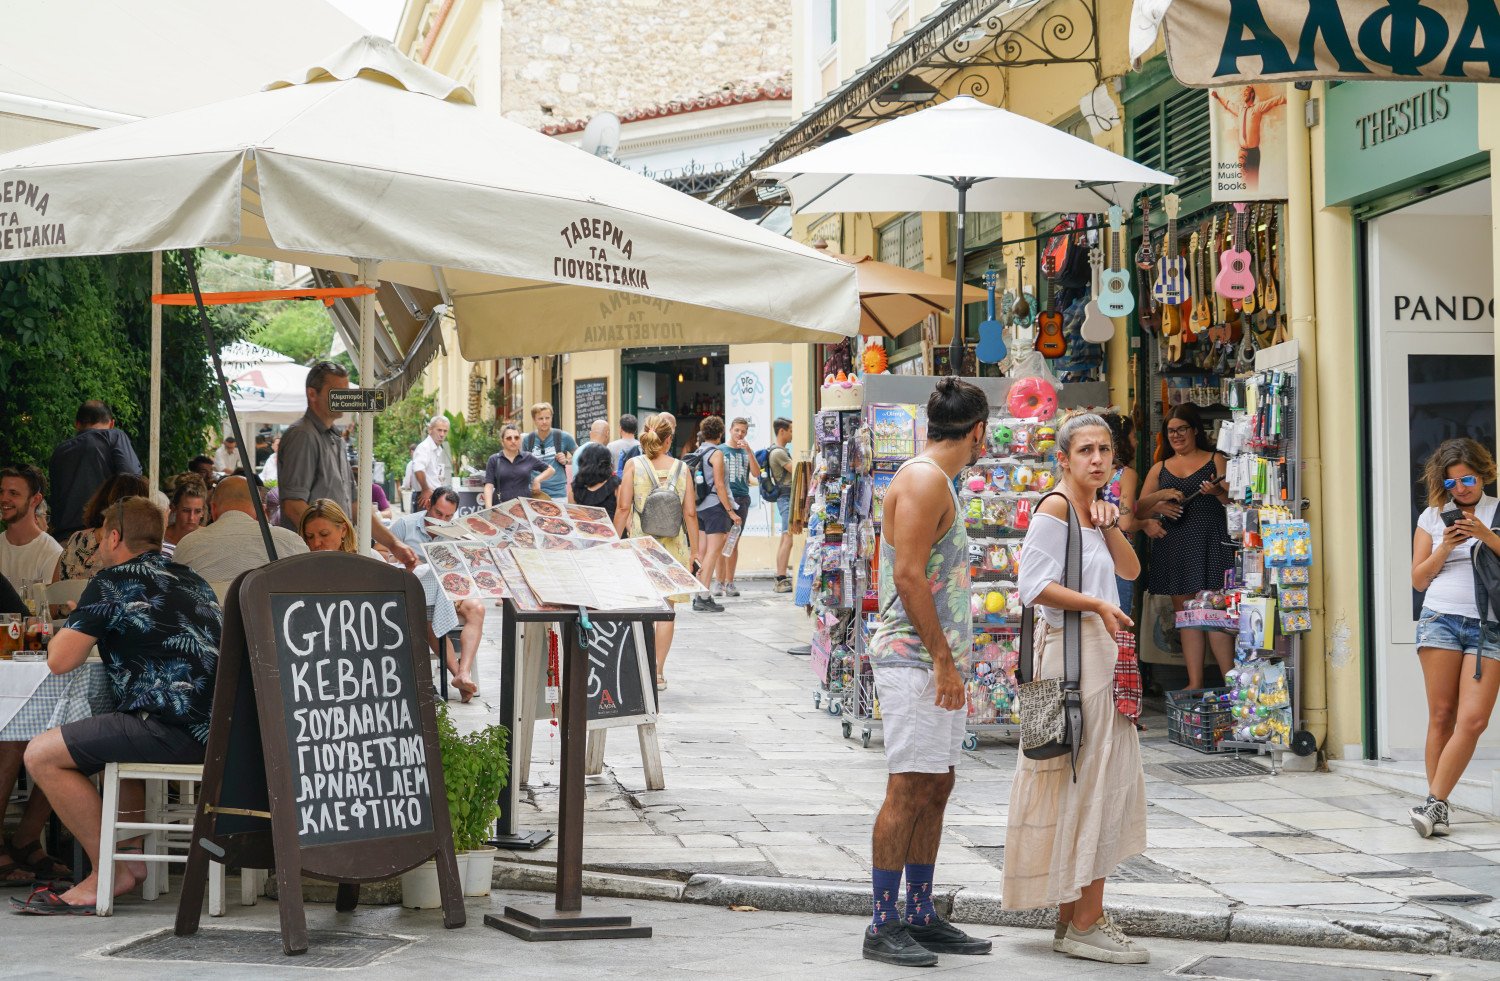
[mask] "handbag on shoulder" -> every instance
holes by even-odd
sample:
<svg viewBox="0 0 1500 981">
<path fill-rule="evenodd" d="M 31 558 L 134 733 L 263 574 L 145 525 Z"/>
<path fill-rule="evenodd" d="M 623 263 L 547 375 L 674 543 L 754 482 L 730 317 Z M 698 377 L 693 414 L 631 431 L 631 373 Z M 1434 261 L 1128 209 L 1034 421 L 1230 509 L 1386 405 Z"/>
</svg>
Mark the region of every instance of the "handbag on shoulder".
<svg viewBox="0 0 1500 981">
<path fill-rule="evenodd" d="M 1022 752 L 1029 759 L 1044 760 L 1069 754 L 1076 781 L 1076 765 L 1083 734 L 1080 679 L 1081 671 L 1081 612 L 1065 610 L 1063 632 L 1064 656 L 1064 677 L 1060 679 L 1035 679 L 1035 607 L 1027 606 L 1022 613 L 1020 648 L 1017 673 Z M 1077 515 L 1065 495 L 1053 491 L 1036 503 L 1036 509 L 1050 496 L 1061 496 L 1068 505 L 1068 529 L 1063 584 L 1068 589 L 1081 592 L 1082 540 Z"/>
</svg>

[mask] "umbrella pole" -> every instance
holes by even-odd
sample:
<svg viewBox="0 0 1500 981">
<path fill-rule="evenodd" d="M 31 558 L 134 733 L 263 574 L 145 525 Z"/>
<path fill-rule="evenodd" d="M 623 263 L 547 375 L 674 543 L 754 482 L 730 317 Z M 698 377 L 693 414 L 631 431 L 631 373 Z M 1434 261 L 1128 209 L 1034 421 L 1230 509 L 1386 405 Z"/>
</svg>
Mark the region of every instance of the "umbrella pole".
<svg viewBox="0 0 1500 981">
<path fill-rule="evenodd" d="M 956 217 L 956 244 L 955 299 L 953 309 L 953 336 L 950 346 L 950 374 L 955 376 L 962 375 L 964 359 L 964 320 L 963 291 L 965 271 L 965 236 L 966 194 L 973 181 L 965 178 L 957 178 L 953 183 L 958 193 L 958 203 Z"/>
<path fill-rule="evenodd" d="M 149 487 L 153 492 L 161 489 L 160 476 L 161 376 L 161 360 L 162 312 L 160 304 L 152 303 L 150 311 L 150 332 L 149 410 L 150 418 L 148 451 L 149 455 L 148 472 Z M 151 290 L 153 297 L 163 293 L 163 276 L 162 253 L 154 250 L 151 255 Z"/>
<path fill-rule="evenodd" d="M 374 415 L 366 413 L 361 417 L 357 435 L 358 469 L 352 500 L 357 512 L 357 539 L 363 554 L 372 555 L 371 518 L 373 507 L 367 487 L 373 482 L 373 437 Z M 361 388 L 371 388 L 374 375 L 373 341 L 375 310 L 375 294 L 364 294 L 359 298 L 360 328 L 359 370 Z M 360 285 L 378 287 L 377 260 L 361 259 L 357 261 Z"/>
</svg>

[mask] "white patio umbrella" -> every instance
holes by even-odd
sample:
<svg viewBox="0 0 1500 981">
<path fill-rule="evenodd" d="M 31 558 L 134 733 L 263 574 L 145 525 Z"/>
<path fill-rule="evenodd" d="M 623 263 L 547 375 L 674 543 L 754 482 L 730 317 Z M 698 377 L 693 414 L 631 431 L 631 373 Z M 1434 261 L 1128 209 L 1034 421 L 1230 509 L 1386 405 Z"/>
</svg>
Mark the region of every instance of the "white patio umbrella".
<svg viewBox="0 0 1500 981">
<path fill-rule="evenodd" d="M 654 182 L 477 108 L 468 89 L 406 58 L 388 41 L 368 36 L 336 53 L 296 82 L 278 82 L 259 93 L 23 149 L 0 156 L 0 197 L 17 216 L 0 234 L 0 260 L 209 247 L 357 274 L 372 288 L 379 278 L 435 291 L 451 304 L 458 319 L 462 352 L 469 360 L 661 343 L 789 341 L 825 341 L 857 331 L 858 305 L 853 268 Z M 361 298 L 361 373 L 367 384 L 373 378 L 374 300 Z M 359 426 L 361 480 L 371 473 L 372 426 Z M 360 541 L 368 541 L 368 508 L 360 509 Z"/>
<path fill-rule="evenodd" d="M 1100 211 L 1103 204 L 1126 203 L 1148 184 L 1175 184 L 1175 178 L 1032 119 L 963 96 L 846 136 L 757 172 L 755 176 L 779 181 L 790 192 L 795 213 L 915 211 L 956 212 L 957 256 L 954 310 L 953 366 L 956 372 L 962 349 L 962 289 L 964 274 L 965 215 L 967 211 L 1004 212 Z"/>
</svg>

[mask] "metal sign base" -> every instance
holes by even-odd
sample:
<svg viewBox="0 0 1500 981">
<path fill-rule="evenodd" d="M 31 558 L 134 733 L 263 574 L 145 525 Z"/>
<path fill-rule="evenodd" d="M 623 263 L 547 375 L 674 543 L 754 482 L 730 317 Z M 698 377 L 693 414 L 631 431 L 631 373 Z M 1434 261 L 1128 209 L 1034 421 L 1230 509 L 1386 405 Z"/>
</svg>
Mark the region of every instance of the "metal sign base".
<svg viewBox="0 0 1500 981">
<path fill-rule="evenodd" d="M 546 913 L 536 913 L 520 907 L 506 906 L 503 915 L 487 914 L 484 918 L 484 924 L 530 942 L 648 938 L 652 936 L 652 927 L 632 925 L 631 917 L 624 916 L 550 910 Z"/>
</svg>

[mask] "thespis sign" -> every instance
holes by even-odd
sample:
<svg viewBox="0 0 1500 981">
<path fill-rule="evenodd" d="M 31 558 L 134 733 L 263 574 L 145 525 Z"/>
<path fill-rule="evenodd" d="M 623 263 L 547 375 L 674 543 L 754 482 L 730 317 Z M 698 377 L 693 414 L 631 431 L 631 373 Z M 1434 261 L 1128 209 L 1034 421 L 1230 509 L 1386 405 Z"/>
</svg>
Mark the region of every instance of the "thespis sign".
<svg viewBox="0 0 1500 981">
<path fill-rule="evenodd" d="M 51 195 L 36 184 L 23 180 L 7 180 L 0 183 L 0 252 L 66 244 L 65 225 L 61 222 L 46 222 L 46 217 Z"/>
<path fill-rule="evenodd" d="M 1185 85 L 1201 87 L 1256 81 L 1415 79 L 1497 81 L 1500 69 L 1500 0 L 1174 0 L 1165 17 L 1168 56 L 1174 76 Z"/>
<path fill-rule="evenodd" d="M 581 218 L 571 222 L 560 230 L 560 235 L 571 254 L 554 256 L 554 276 L 604 286 L 614 286 L 643 291 L 651 289 L 645 269 L 628 263 L 633 259 L 634 243 L 624 230 L 607 219 Z"/>
</svg>

